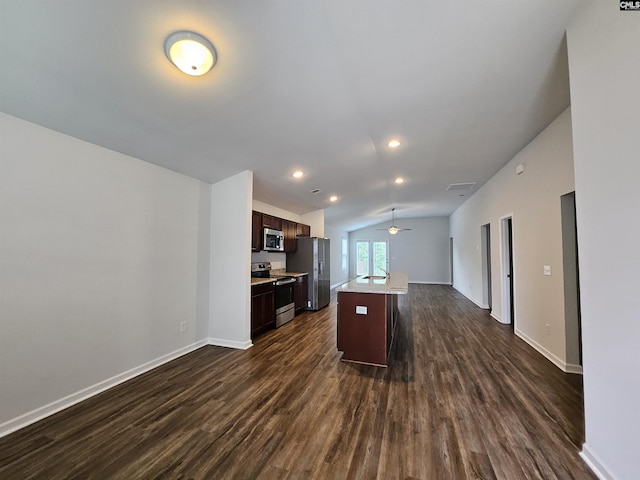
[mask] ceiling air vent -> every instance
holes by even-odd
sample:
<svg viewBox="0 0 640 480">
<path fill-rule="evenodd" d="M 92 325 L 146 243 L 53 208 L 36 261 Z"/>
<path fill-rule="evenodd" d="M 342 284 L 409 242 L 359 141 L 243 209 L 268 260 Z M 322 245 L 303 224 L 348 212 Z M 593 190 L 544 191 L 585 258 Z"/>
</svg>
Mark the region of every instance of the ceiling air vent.
<svg viewBox="0 0 640 480">
<path fill-rule="evenodd" d="M 472 182 L 470 183 L 458 183 L 450 184 L 447 188 L 448 192 L 449 191 L 470 190 L 471 189 L 475 186 L 477 182 Z"/>
<path fill-rule="evenodd" d="M 312 195 L 316 195 L 322 192 L 321 191 L 321 190 L 316 188 L 316 189 L 311 190 L 310 193 L 314 194 Z"/>
</svg>

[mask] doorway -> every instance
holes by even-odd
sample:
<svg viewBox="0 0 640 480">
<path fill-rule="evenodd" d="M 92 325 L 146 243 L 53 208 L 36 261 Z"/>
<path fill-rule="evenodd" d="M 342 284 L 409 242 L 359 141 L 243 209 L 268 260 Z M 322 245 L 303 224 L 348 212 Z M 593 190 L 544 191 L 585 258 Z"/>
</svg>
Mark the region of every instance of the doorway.
<svg viewBox="0 0 640 480">
<path fill-rule="evenodd" d="M 388 254 L 388 241 L 356 240 L 356 276 L 371 275 L 380 275 L 384 276 L 389 269 Z"/>
<path fill-rule="evenodd" d="M 500 218 L 501 242 L 501 277 L 502 309 L 501 322 L 505 324 L 510 324 L 512 330 L 515 330 L 515 308 L 514 287 L 515 281 L 513 255 L 514 246 L 513 241 L 513 219 L 511 215 Z"/>
<path fill-rule="evenodd" d="M 578 259 L 577 231 L 575 201 L 575 191 L 561 196 L 562 247 L 563 257 L 563 277 L 564 289 L 565 323 L 566 355 L 567 371 L 571 373 L 582 373 L 582 353 L 579 274 Z"/>
<path fill-rule="evenodd" d="M 481 243 L 482 265 L 482 277 L 483 281 L 482 288 L 482 299 L 483 307 L 492 310 L 491 270 L 491 251 L 490 228 L 490 223 L 481 226 Z"/>
</svg>

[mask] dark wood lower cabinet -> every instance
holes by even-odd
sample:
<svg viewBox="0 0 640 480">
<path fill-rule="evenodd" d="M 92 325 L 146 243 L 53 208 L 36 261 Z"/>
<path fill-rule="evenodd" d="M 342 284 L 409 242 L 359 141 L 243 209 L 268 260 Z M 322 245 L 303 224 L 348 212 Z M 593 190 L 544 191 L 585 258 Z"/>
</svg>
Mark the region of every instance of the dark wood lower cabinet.
<svg viewBox="0 0 640 480">
<path fill-rule="evenodd" d="M 305 275 L 298 277 L 294 288 L 294 296 L 296 314 L 306 309 L 308 298 L 308 275 Z"/>
<path fill-rule="evenodd" d="M 390 294 L 338 292 L 337 333 L 337 350 L 344 352 L 341 360 L 387 367 L 388 358 L 391 347 L 397 317 L 398 305 L 397 295 Z"/>
<path fill-rule="evenodd" d="M 275 328 L 275 282 L 257 285 L 252 286 L 251 305 L 251 335 L 252 339 L 266 331 Z"/>
</svg>

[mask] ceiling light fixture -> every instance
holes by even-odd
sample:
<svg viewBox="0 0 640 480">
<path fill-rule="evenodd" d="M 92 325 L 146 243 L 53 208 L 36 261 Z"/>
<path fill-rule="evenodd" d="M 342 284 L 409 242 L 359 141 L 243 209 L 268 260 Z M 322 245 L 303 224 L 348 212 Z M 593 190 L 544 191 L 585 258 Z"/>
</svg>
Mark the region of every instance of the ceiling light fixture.
<svg viewBox="0 0 640 480">
<path fill-rule="evenodd" d="M 299 171 L 296 171 L 291 175 L 295 178 L 301 178 L 304 174 L 303 172 L 298 170 Z"/>
<path fill-rule="evenodd" d="M 412 229 L 408 228 L 401 228 L 396 226 L 395 223 L 395 218 L 394 211 L 395 213 L 395 208 L 391 208 L 392 218 L 392 222 L 390 226 L 391 227 L 379 229 L 376 230 L 384 230 L 388 231 L 389 234 L 394 235 L 401 231 L 409 231 Z"/>
<path fill-rule="evenodd" d="M 400 141 L 396 139 L 392 139 L 392 140 L 388 142 L 388 146 L 391 148 L 397 148 L 399 145 L 400 147 Z"/>
<path fill-rule="evenodd" d="M 167 57 L 178 69 L 187 74 L 193 76 L 198 76 L 206 74 L 215 64 L 217 60 L 217 56 L 215 48 L 211 42 L 201 35 L 193 32 L 185 31 L 180 31 L 170 34 L 165 41 L 164 48 Z"/>
<path fill-rule="evenodd" d="M 332 202 L 334 202 L 338 200 L 338 197 L 334 195 L 332 196 L 328 199 Z"/>
<path fill-rule="evenodd" d="M 402 184 L 404 181 L 405 180 L 401 177 L 399 177 L 395 179 L 395 183 L 398 184 Z"/>
</svg>

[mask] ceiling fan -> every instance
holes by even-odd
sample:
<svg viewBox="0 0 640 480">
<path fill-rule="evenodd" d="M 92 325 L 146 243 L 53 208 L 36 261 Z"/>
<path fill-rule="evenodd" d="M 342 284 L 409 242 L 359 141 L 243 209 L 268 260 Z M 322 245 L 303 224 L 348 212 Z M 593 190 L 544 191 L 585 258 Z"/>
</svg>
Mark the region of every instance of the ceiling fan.
<svg viewBox="0 0 640 480">
<path fill-rule="evenodd" d="M 396 226 L 395 225 L 395 219 L 394 214 L 395 208 L 392 208 L 391 212 L 392 214 L 392 223 L 390 227 L 382 229 L 376 229 L 379 230 L 385 230 L 389 232 L 389 234 L 394 235 L 398 233 L 400 231 L 409 231 L 412 229 L 408 228 L 400 228 Z"/>
</svg>

